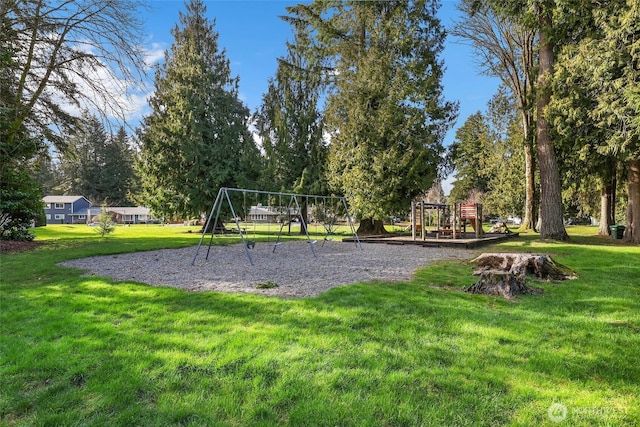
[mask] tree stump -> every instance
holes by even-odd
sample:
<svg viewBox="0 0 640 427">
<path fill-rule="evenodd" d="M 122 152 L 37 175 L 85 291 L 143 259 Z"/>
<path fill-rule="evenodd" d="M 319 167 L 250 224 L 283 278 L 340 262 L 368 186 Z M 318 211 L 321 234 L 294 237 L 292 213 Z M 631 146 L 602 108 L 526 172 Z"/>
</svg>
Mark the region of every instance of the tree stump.
<svg viewBox="0 0 640 427">
<path fill-rule="evenodd" d="M 467 292 L 488 295 L 497 295 L 511 300 L 520 294 L 540 294 L 542 289 L 526 286 L 526 274 L 533 274 L 540 279 L 564 280 L 576 278 L 571 270 L 553 261 L 549 255 L 538 255 L 522 253 L 487 253 L 479 256 L 471 261 L 481 267 L 473 273 L 480 276 L 478 282 L 464 289 Z"/>
<path fill-rule="evenodd" d="M 517 275 L 534 274 L 540 279 L 565 280 L 575 278 L 574 273 L 567 267 L 553 261 L 549 255 L 545 254 L 538 255 L 526 253 L 487 253 L 479 256 L 471 261 L 481 267 L 481 271 L 492 269 L 510 272 Z"/>
<path fill-rule="evenodd" d="M 526 285 L 524 276 L 516 275 L 508 271 L 494 270 L 485 270 L 480 273 L 479 280 L 474 284 L 464 290 L 471 293 L 496 296 L 500 296 L 508 299 L 512 299 L 521 294 L 536 294 L 540 292 L 537 288 L 531 288 Z"/>
</svg>

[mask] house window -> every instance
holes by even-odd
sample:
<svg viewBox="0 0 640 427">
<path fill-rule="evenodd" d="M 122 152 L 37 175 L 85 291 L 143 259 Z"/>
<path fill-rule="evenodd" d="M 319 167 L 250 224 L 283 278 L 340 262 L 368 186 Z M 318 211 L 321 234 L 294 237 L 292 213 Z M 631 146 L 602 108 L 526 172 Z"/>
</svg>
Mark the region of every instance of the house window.
<svg viewBox="0 0 640 427">
<path fill-rule="evenodd" d="M 55 219 L 58 220 L 64 219 L 65 215 L 63 214 L 55 214 Z"/>
<path fill-rule="evenodd" d="M 64 203 L 55 203 L 55 209 L 64 209 Z"/>
<path fill-rule="evenodd" d="M 45 206 L 46 209 L 50 209 L 51 207 L 51 203 L 46 203 Z"/>
<path fill-rule="evenodd" d="M 46 218 L 47 220 L 51 220 L 51 214 L 46 214 Z"/>
</svg>

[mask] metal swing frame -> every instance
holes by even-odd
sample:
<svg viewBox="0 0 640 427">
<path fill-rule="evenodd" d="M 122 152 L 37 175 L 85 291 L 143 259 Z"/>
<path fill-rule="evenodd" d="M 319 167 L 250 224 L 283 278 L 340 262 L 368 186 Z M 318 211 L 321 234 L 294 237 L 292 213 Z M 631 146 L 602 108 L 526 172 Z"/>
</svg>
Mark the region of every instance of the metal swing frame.
<svg viewBox="0 0 640 427">
<path fill-rule="evenodd" d="M 333 210 L 330 221 L 327 224 L 327 209 L 326 205 L 327 199 L 322 199 L 322 207 L 323 217 L 322 224 L 325 231 L 322 246 L 328 241 L 333 239 L 330 236 L 334 234 L 333 228 L 335 224 L 336 220 L 338 216 L 338 210 L 340 203 L 338 202 L 335 207 L 332 205 L 329 207 Z"/>
<path fill-rule="evenodd" d="M 240 237 L 246 254 L 250 264 L 254 267 L 254 263 L 249 248 L 250 242 L 247 238 L 242 230 L 239 219 L 230 197 L 228 193 L 243 193 L 244 197 L 248 193 L 259 195 L 278 196 L 282 201 L 282 197 L 290 197 L 289 203 L 287 207 L 287 212 L 290 216 L 291 209 L 294 205 L 298 212 L 302 212 L 298 199 L 301 198 L 307 198 L 322 199 L 323 201 L 332 200 L 336 200 L 338 205 L 343 204 L 345 213 L 356 247 L 362 249 L 362 244 L 357 234 L 355 226 L 349 211 L 345 197 L 339 196 L 328 196 L 266 191 L 225 187 L 221 187 L 218 192 L 213 206 L 211 210 L 204 228 L 191 265 L 194 266 L 198 255 L 204 241 L 205 235 L 213 219 L 214 227 L 218 222 L 222 207 L 225 202 L 228 204 L 238 233 Z M 301 215 L 299 215 L 302 226 L 305 232 L 310 249 L 314 257 L 317 257 L 314 246 L 316 242 L 311 240 L 306 219 Z M 284 225 L 284 222 L 281 222 L 277 240 L 274 244 L 272 253 L 275 253 L 276 249 L 281 243 L 281 238 Z M 205 259 L 208 260 L 215 230 L 213 230 L 210 237 Z M 250 243 L 255 245 L 255 241 Z"/>
</svg>

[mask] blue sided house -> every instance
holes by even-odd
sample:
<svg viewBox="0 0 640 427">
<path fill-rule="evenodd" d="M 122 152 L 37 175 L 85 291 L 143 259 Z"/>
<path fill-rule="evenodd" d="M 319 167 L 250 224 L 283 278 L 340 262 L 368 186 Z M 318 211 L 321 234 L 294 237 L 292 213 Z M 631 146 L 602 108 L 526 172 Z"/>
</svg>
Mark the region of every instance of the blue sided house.
<svg viewBox="0 0 640 427">
<path fill-rule="evenodd" d="M 101 213 L 102 207 L 93 207 L 88 199 L 82 196 L 46 196 L 42 199 L 45 204 L 46 224 L 90 224 L 96 221 L 96 217 Z M 121 224 L 135 224 L 148 223 L 155 222 L 148 207 L 105 207 L 106 211 L 110 214 L 115 222 Z"/>
<path fill-rule="evenodd" d="M 91 206 L 89 200 L 82 196 L 47 196 L 42 199 L 45 204 L 45 212 L 47 224 L 69 224 L 86 223 L 88 211 Z"/>
</svg>

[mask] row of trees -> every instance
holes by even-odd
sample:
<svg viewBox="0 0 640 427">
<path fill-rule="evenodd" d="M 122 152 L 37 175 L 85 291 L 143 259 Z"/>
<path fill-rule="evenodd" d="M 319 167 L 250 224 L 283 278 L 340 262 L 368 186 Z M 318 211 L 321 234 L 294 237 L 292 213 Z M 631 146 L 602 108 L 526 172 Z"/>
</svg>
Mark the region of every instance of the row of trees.
<svg viewBox="0 0 640 427">
<path fill-rule="evenodd" d="M 68 137 L 69 147 L 53 161 L 46 155 L 40 156 L 36 180 L 40 183 L 44 194 L 66 194 L 83 195 L 94 205 L 129 206 L 138 202 L 140 182 L 135 168 L 136 154 L 124 127 L 119 128 L 116 133 L 108 134 L 103 124 L 97 117 L 85 114 L 83 120 L 73 134 Z"/>
<path fill-rule="evenodd" d="M 562 196 L 588 204 L 594 181 L 599 183 L 601 195 L 601 233 L 606 234 L 614 220 L 616 191 L 621 169 L 629 172 L 622 181 L 627 183 L 626 240 L 640 243 L 640 180 L 640 128 L 638 119 L 640 111 L 640 72 L 638 66 L 640 15 L 640 2 L 636 0 L 622 0 L 600 3 L 579 0 L 484 2 L 462 0 L 460 8 L 464 18 L 454 28 L 453 33 L 471 43 L 476 49 L 482 71 L 501 79 L 515 101 L 521 118 L 521 144 L 525 159 L 525 229 L 536 227 L 535 216 L 540 212 L 539 225 L 542 238 L 566 239 L 566 233 L 562 225 Z M 470 165 L 471 159 L 459 158 L 458 163 Z M 458 137 L 457 145 L 469 144 Z"/>
<path fill-rule="evenodd" d="M 451 200 L 483 203 L 484 214 L 505 218 L 509 216 L 522 214 L 525 204 L 525 189 L 523 178 L 525 174 L 525 154 L 522 147 L 523 133 L 517 113 L 517 108 L 507 90 L 503 85 L 488 103 L 486 115 L 479 112 L 472 114 L 456 132 L 455 139 L 449 148 L 448 159 L 456 171 L 456 177 L 449 196 Z"/>
<path fill-rule="evenodd" d="M 382 219 L 395 212 L 405 211 L 410 200 L 432 185 L 444 153 L 443 136 L 455 119 L 456 105 L 442 100 L 442 64 L 438 56 L 442 49 L 445 34 L 436 16 L 437 1 L 391 2 L 317 2 L 289 7 L 285 20 L 292 25 L 293 37 L 286 56 L 280 59 L 276 75 L 271 79 L 261 107 L 251 118 L 237 98 L 237 79 L 230 76 L 228 61 L 217 45 L 217 34 L 205 17 L 205 8 L 200 0 L 190 1 L 172 33 L 175 41 L 156 74 L 154 95 L 150 101 L 154 112 L 145 119 L 139 133 L 144 196 L 156 213 L 197 215 L 209 208 L 219 186 L 259 186 L 267 189 L 322 194 L 330 192 L 346 194 L 361 223 L 361 231 L 383 231 Z M 247 131 L 248 122 L 253 123 L 262 148 L 260 153 Z"/>
<path fill-rule="evenodd" d="M 361 231 L 383 232 L 382 218 L 405 211 L 411 199 L 428 190 L 446 171 L 444 135 L 456 119 L 457 105 L 442 98 L 442 51 L 445 32 L 436 16 L 438 1 L 315 2 L 288 7 L 286 19 L 294 34 L 258 109 L 252 116 L 238 97 L 238 78 L 231 76 L 227 54 L 218 47 L 218 36 L 201 0 L 191 0 L 172 32 L 175 41 L 156 70 L 150 113 L 137 131 L 137 168 L 140 184 L 138 201 L 149 205 L 159 215 L 197 216 L 209 209 L 219 186 L 345 194 L 361 221 Z M 639 241 L 638 140 L 638 0 L 619 0 L 604 5 L 578 0 L 485 2 L 462 0 L 464 19 L 453 32 L 471 41 L 478 50 L 485 72 L 501 77 L 506 87 L 491 100 L 487 115 L 475 114 L 460 128 L 448 157 L 459 172 L 453 196 L 464 200 L 472 192 L 485 195 L 485 203 L 497 212 L 525 210 L 525 227 L 534 227 L 538 216 L 542 238 L 564 239 L 562 189 L 583 192 L 581 187 L 563 185 L 561 171 L 601 170 L 600 165 L 628 165 L 628 240 Z M 110 146 L 127 155 L 124 131 L 103 139 L 94 119 L 68 113 L 65 104 L 92 106 L 102 111 L 111 92 L 90 70 L 119 68 L 123 76 L 140 57 L 135 12 L 141 5 L 131 1 L 115 4 L 93 0 L 53 4 L 46 0 L 9 0 L 3 4 L 1 64 L 3 187 L 3 217 L 29 219 L 28 203 L 38 192 L 27 173 L 50 140 L 69 164 L 86 154 L 85 161 L 100 165 L 100 153 Z M 600 179 L 610 204 L 612 199 L 604 188 L 613 185 L 618 174 L 603 173 Z M 95 176 L 83 182 L 109 178 Z"/>
</svg>

